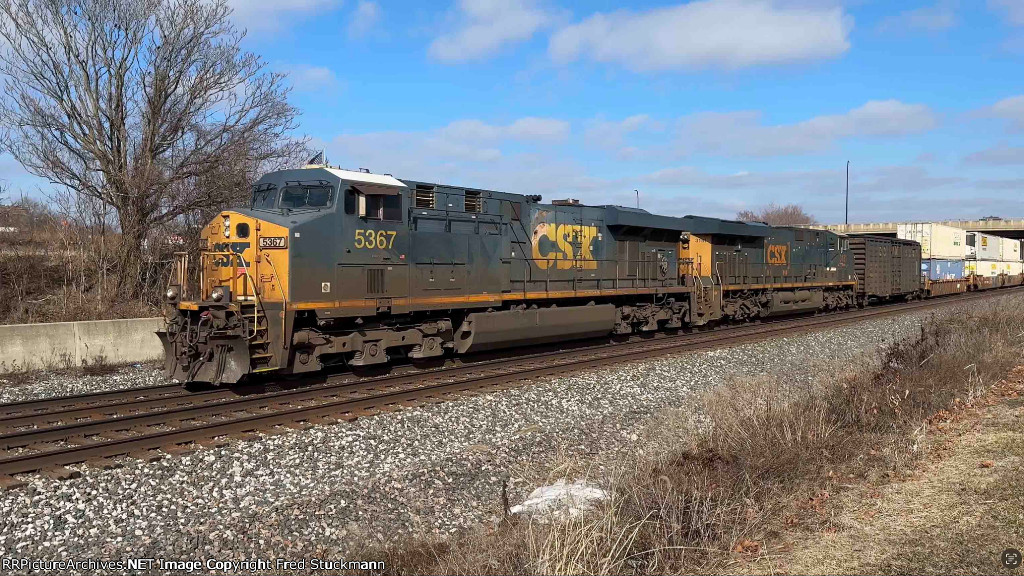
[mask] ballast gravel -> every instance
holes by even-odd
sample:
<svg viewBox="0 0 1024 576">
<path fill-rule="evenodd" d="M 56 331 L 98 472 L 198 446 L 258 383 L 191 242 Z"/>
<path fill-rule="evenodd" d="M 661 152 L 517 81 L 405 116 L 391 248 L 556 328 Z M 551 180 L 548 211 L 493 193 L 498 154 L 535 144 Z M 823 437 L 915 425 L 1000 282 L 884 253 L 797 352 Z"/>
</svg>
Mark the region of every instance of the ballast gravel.
<svg viewBox="0 0 1024 576">
<path fill-rule="evenodd" d="M 503 512 L 502 487 L 507 485 L 510 504 L 515 504 L 536 487 L 536 469 L 563 456 L 582 457 L 627 449 L 647 420 L 661 409 L 679 406 L 699 392 L 733 378 L 771 374 L 799 382 L 842 371 L 869 358 L 884 344 L 917 333 L 925 313 L 915 313 L 714 351 L 661 358 L 539 382 L 535 385 L 242 442 L 150 463 L 131 460 L 116 470 L 85 469 L 81 478 L 61 482 L 36 476 L 27 488 L 0 493 L 0 557 L 44 560 L 154 558 L 181 560 L 219 560 L 323 558 L 361 560 L 356 554 L 368 545 L 419 535 L 442 535 L 498 519 Z M 54 384 L 42 380 L 38 386 L 52 392 L 91 390 L 90 385 Z M 0 397 L 7 401 L 30 392 L 13 390 Z"/>
<path fill-rule="evenodd" d="M 167 383 L 159 366 L 152 364 L 138 364 L 107 369 L 103 368 L 94 368 L 95 374 L 83 374 L 79 371 L 37 372 L 22 374 L 0 375 L 0 403 L 9 403 L 48 398 L 163 385 Z"/>
</svg>

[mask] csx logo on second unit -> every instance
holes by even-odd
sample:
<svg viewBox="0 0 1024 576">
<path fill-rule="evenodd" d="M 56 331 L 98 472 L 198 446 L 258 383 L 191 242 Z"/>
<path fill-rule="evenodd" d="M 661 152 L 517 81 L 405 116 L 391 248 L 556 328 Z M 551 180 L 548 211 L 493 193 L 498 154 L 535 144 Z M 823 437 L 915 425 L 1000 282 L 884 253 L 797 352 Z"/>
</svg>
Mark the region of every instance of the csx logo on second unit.
<svg viewBox="0 0 1024 576">
<path fill-rule="evenodd" d="M 789 245 L 768 245 L 767 250 L 767 263 L 773 265 L 784 265 L 788 264 L 788 257 Z"/>
<path fill-rule="evenodd" d="M 540 223 L 535 226 L 532 240 L 534 261 L 538 268 L 545 269 L 552 267 L 559 269 L 596 269 L 598 266 L 593 254 L 593 245 L 598 235 L 598 227 L 567 224 Z"/>
</svg>

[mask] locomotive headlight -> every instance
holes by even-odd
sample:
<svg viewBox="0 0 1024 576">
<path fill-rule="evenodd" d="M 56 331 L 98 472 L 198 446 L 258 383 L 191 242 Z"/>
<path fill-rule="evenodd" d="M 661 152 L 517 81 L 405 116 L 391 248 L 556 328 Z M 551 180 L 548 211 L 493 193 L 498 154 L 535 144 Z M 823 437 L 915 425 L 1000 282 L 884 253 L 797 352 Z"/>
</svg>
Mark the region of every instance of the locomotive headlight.
<svg viewBox="0 0 1024 576">
<path fill-rule="evenodd" d="M 224 226 L 224 231 L 223 233 L 225 238 L 230 237 L 230 226 L 231 222 L 230 220 L 230 216 L 225 216 L 223 224 Z"/>
<path fill-rule="evenodd" d="M 221 302 L 225 297 L 225 290 L 223 286 L 218 286 L 213 288 L 210 295 L 211 299 L 215 302 Z"/>
<path fill-rule="evenodd" d="M 166 300 L 172 303 L 177 302 L 180 294 L 179 286 L 169 286 L 165 293 Z"/>
</svg>

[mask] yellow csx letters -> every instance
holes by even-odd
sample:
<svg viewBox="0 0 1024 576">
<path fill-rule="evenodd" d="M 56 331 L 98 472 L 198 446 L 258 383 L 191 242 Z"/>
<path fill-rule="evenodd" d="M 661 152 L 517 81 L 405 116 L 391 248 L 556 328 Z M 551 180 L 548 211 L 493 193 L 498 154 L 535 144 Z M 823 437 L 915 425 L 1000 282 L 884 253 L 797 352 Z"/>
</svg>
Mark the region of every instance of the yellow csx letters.
<svg viewBox="0 0 1024 576">
<path fill-rule="evenodd" d="M 597 227 L 571 224 L 558 224 L 540 223 L 535 227 L 532 240 L 532 255 L 537 266 L 541 269 L 547 269 L 553 265 L 557 269 L 597 269 L 598 265 L 593 256 L 592 243 L 597 237 L 598 231 Z M 547 239 L 546 246 L 542 246 L 542 239 Z"/>
<path fill-rule="evenodd" d="M 786 265 L 788 262 L 788 257 L 789 245 L 767 245 L 767 263 L 773 265 Z"/>
</svg>

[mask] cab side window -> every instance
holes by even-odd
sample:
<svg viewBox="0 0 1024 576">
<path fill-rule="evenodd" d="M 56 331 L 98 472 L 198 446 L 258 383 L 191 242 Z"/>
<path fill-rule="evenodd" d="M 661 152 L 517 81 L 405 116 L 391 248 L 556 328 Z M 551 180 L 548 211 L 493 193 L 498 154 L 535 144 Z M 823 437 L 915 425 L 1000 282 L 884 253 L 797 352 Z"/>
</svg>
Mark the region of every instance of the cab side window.
<svg viewBox="0 0 1024 576">
<path fill-rule="evenodd" d="M 383 221 L 402 221 L 402 201 L 403 197 L 400 193 L 395 195 L 383 196 L 382 217 Z"/>
<path fill-rule="evenodd" d="M 402 195 L 398 194 L 372 194 L 356 193 L 356 203 L 359 209 L 359 216 L 368 220 L 402 221 Z"/>
<path fill-rule="evenodd" d="M 355 214 L 356 210 L 356 201 L 357 192 L 353 189 L 349 188 L 345 193 L 344 198 L 344 210 L 346 214 Z"/>
</svg>

